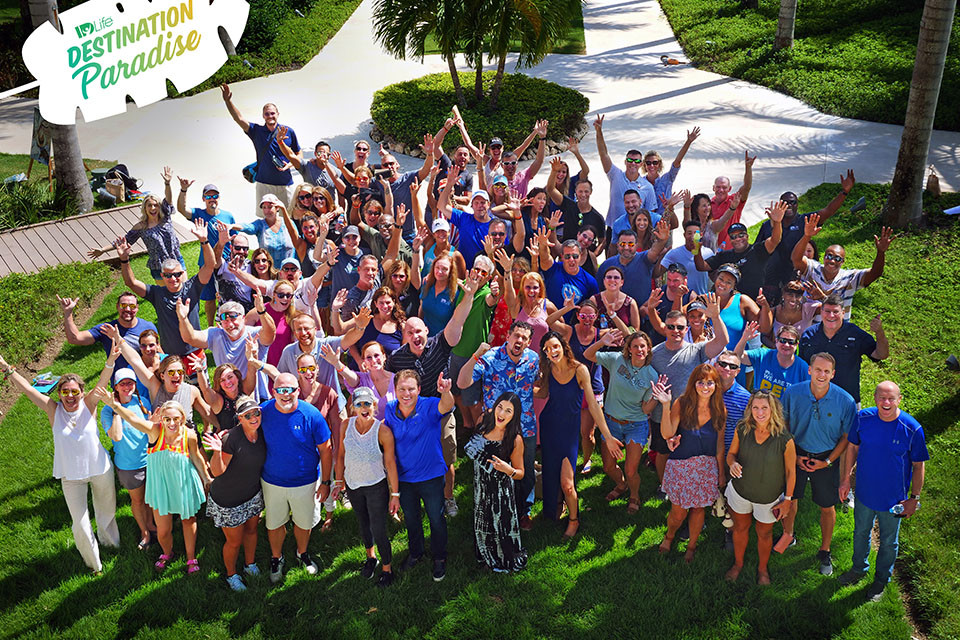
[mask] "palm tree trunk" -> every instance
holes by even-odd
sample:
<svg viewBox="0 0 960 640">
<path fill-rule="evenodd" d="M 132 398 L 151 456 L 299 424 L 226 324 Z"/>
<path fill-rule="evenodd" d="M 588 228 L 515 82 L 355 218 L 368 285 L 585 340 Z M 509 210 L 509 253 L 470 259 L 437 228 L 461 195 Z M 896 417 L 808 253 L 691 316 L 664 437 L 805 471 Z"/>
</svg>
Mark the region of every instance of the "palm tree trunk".
<svg viewBox="0 0 960 640">
<path fill-rule="evenodd" d="M 505 66 L 506 58 L 506 52 L 502 52 L 500 56 L 499 55 L 497 70 L 494 83 L 491 94 L 491 110 L 496 111 L 498 104 L 499 93 L 501 89 Z"/>
<path fill-rule="evenodd" d="M 914 70 L 896 168 L 888 199 L 884 207 L 884 220 L 886 224 L 899 228 L 922 221 L 922 187 L 932 131 L 955 10 L 956 0 L 926 0 L 922 17 Z"/>
<path fill-rule="evenodd" d="M 80 212 L 86 212 L 93 208 L 92 193 L 87 179 L 75 125 L 54 125 L 47 123 L 50 128 L 55 161 L 54 166 L 54 175 L 59 185 L 65 188 L 67 192 L 75 201 Z M 34 29 L 49 21 L 58 27 L 56 16 L 56 0 L 28 0 L 32 25 Z"/>
<path fill-rule="evenodd" d="M 228 56 L 233 56 L 237 55 L 235 46 L 225 28 L 221 26 L 218 29 L 219 38 Z"/>
<path fill-rule="evenodd" d="M 774 51 L 786 48 L 791 48 L 794 40 L 794 35 L 798 0 L 781 0 L 776 34 L 774 44 Z"/>
<path fill-rule="evenodd" d="M 456 93 L 458 105 L 461 107 L 466 108 L 466 103 L 463 91 L 458 72 L 455 65 L 454 55 L 450 55 L 447 60 L 449 71 Z"/>
<path fill-rule="evenodd" d="M 475 102 L 479 104 L 483 97 L 483 88 L 482 84 L 483 76 L 483 63 L 482 54 L 477 57 L 474 92 Z"/>
</svg>

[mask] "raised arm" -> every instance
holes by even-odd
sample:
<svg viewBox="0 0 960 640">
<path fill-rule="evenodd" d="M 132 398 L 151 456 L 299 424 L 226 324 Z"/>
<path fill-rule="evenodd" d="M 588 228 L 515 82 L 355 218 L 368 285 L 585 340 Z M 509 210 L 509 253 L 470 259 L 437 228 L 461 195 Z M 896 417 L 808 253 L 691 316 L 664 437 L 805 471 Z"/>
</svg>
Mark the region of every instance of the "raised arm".
<svg viewBox="0 0 960 640">
<path fill-rule="evenodd" d="M 880 314 L 877 314 L 870 322 L 870 328 L 876 335 L 877 345 L 875 349 L 870 355 L 871 359 L 878 360 L 885 360 L 889 355 L 889 342 L 884 330 Z"/>
<path fill-rule="evenodd" d="M 513 154 L 519 159 L 533 141 L 537 133 L 537 129 L 538 121 L 535 122 L 530 134 L 522 141 L 520 145 L 513 150 Z"/>
<path fill-rule="evenodd" d="M 277 126 L 274 132 L 274 136 L 279 148 L 286 159 L 299 171 L 300 171 L 305 163 L 301 159 L 300 154 L 296 153 L 284 142 L 288 132 L 288 127 L 284 126 Z"/>
<path fill-rule="evenodd" d="M 545 156 L 545 141 L 549 122 L 546 120 L 537 121 L 535 132 L 538 136 L 538 142 L 537 153 L 534 160 L 527 170 L 527 175 L 531 180 L 539 171 L 542 166 Z"/>
<path fill-rule="evenodd" d="M 746 202 L 748 198 L 752 185 L 752 167 L 757 157 L 757 156 L 749 157 L 749 150 L 745 150 L 744 156 L 745 162 L 745 169 L 743 183 L 738 191 L 741 201 Z"/>
<path fill-rule="evenodd" d="M 453 190 L 453 186 L 459 176 L 459 169 L 455 164 L 448 169 L 447 178 L 444 187 L 441 192 L 437 202 L 437 209 L 448 221 L 452 215 L 453 208 L 450 201 Z"/>
<path fill-rule="evenodd" d="M 284 224 L 295 249 L 298 259 L 302 262 L 306 258 L 309 245 L 303 238 L 292 221 L 285 207 L 280 207 Z"/>
<path fill-rule="evenodd" d="M 124 340 L 120 336 L 117 327 L 113 325 L 105 324 L 100 330 L 110 338 L 116 340 L 120 347 L 122 355 L 134 372 L 137 377 L 148 389 L 152 400 L 160 388 L 161 382 L 157 376 L 146 367 L 138 351 L 131 346 Z"/>
<path fill-rule="evenodd" d="M 820 217 L 820 221 L 824 223 L 838 211 L 855 184 L 855 177 L 852 169 L 847 171 L 846 178 L 841 174 L 841 190 L 829 204 L 825 208 L 818 212 Z"/>
<path fill-rule="evenodd" d="M 874 236 L 876 251 L 875 259 L 870 270 L 864 276 L 862 282 L 862 286 L 867 286 L 882 276 L 885 265 L 885 255 L 892 240 L 892 229 L 888 227 L 882 227 L 880 236 Z"/>
<path fill-rule="evenodd" d="M 473 374 L 475 366 L 481 361 L 481 357 L 490 349 L 490 345 L 484 342 L 479 345 L 477 349 L 468 360 L 460 369 L 456 382 L 457 386 L 461 389 L 465 389 L 471 386 L 473 382 Z"/>
<path fill-rule="evenodd" d="M 619 330 L 614 330 L 603 334 L 600 338 L 588 347 L 584 352 L 584 357 L 591 362 L 596 362 L 596 354 L 604 347 L 609 347 L 614 346 L 617 342 L 623 338 L 623 334 Z"/>
<path fill-rule="evenodd" d="M 768 254 L 772 254 L 782 239 L 782 222 L 787 206 L 785 202 L 779 201 L 777 202 L 771 202 L 765 212 L 771 222 L 771 236 L 764 241 L 764 246 Z"/>
<path fill-rule="evenodd" d="M 683 159 L 694 141 L 700 136 L 700 128 L 695 126 L 692 130 L 688 130 L 686 139 L 673 162 L 673 166 L 679 168 Z"/>
<path fill-rule="evenodd" d="M 561 204 L 564 196 L 556 187 L 556 176 L 563 163 L 559 156 L 557 156 L 550 160 L 550 172 L 546 184 L 545 189 L 550 199 L 554 204 L 559 205 Z"/>
<path fill-rule="evenodd" d="M 178 319 L 178 326 L 180 335 L 184 342 L 194 347 L 205 349 L 209 347 L 208 341 L 204 333 L 198 331 L 190 324 L 188 319 L 190 306 L 190 300 L 189 298 L 184 301 L 178 298 L 176 301 L 176 312 Z"/>
<path fill-rule="evenodd" d="M 124 282 L 131 291 L 141 298 L 145 297 L 147 293 L 147 285 L 136 278 L 130 265 L 130 247 L 125 238 L 118 238 L 115 243 L 121 265 L 121 275 Z"/>
<path fill-rule="evenodd" d="M 596 133 L 598 154 L 599 154 L 603 170 L 605 175 L 609 172 L 612 166 L 612 161 L 609 155 L 605 141 L 603 136 L 602 127 L 605 115 L 598 114 L 593 124 Z"/>
<path fill-rule="evenodd" d="M 177 177 L 180 184 L 180 188 L 177 199 L 177 210 L 189 220 L 193 219 L 192 210 L 186 204 L 186 199 L 188 190 L 195 181 L 187 178 Z M 170 167 L 165 166 L 163 175 L 165 183 L 169 183 L 168 177 L 172 177 Z"/>
<path fill-rule="evenodd" d="M 4 379 L 9 379 L 15 387 L 25 394 L 30 401 L 47 414 L 49 420 L 53 420 L 57 404 L 53 399 L 35 389 L 28 380 L 15 370 L 16 368 L 8 364 L 0 355 L 0 370 L 4 375 Z"/>
<path fill-rule="evenodd" d="M 468 273 L 463 282 L 457 284 L 462 289 L 463 294 L 444 330 L 443 334 L 447 344 L 452 347 L 457 345 L 462 337 L 462 333 L 464 325 L 471 311 L 475 295 L 479 288 L 479 281 L 472 273 Z"/>
<path fill-rule="evenodd" d="M 60 305 L 63 316 L 63 321 L 64 329 L 68 343 L 73 345 L 84 346 L 95 344 L 95 339 L 89 330 L 81 331 L 77 328 L 73 314 L 73 311 L 79 302 L 79 298 L 72 299 L 68 297 L 62 298 L 57 294 L 57 299 Z"/>
<path fill-rule="evenodd" d="M 360 381 L 356 372 L 344 365 L 341 359 L 341 348 L 334 349 L 328 344 L 322 344 L 320 352 L 321 357 L 332 366 L 343 380 L 349 387 L 354 388 L 358 386 Z"/>
<path fill-rule="evenodd" d="M 654 241 L 647 253 L 646 258 L 649 263 L 653 265 L 658 265 L 666 251 L 670 237 L 671 227 L 669 222 L 662 218 L 654 227 L 652 234 Z"/>
<path fill-rule="evenodd" d="M 160 425 L 156 424 L 118 403 L 113 396 L 113 394 L 104 387 L 100 386 L 95 388 L 92 392 L 96 399 L 111 407 L 115 414 L 119 416 L 134 428 L 148 435 L 151 441 L 159 437 Z"/>
<path fill-rule="evenodd" d="M 568 139 L 568 150 L 574 155 L 578 162 L 580 168 L 579 177 L 580 180 L 584 180 L 588 178 L 589 172 L 589 166 L 579 150 L 578 140 L 571 135 Z"/>
<path fill-rule="evenodd" d="M 494 257 L 497 262 L 502 268 L 504 272 L 504 291 L 507 308 L 511 318 L 516 318 L 520 307 L 516 291 L 514 287 L 512 275 L 512 270 L 514 262 L 514 258 L 507 255 L 505 251 L 501 248 L 496 250 Z"/>
<path fill-rule="evenodd" d="M 658 287 L 652 290 L 646 303 L 647 311 L 647 317 L 654 331 L 663 336 L 666 336 L 666 330 L 665 325 L 658 312 L 658 306 L 664 295 L 664 291 Z"/>
<path fill-rule="evenodd" d="M 114 373 L 116 361 L 121 356 L 121 351 L 117 339 L 112 339 L 112 344 L 105 365 L 101 371 L 95 386 L 100 387 L 106 387 Z M 92 394 L 87 393 L 84 397 L 84 403 L 92 415 L 95 411 L 99 400 Z"/>
<path fill-rule="evenodd" d="M 437 380 L 437 390 L 440 394 L 440 401 L 438 407 L 438 411 L 442 414 L 446 414 L 453 410 L 455 406 L 455 401 L 452 392 L 452 382 L 449 378 L 445 378 L 442 372 L 440 373 Z"/>
<path fill-rule="evenodd" d="M 226 106 L 232 118 L 242 130 L 246 133 L 250 130 L 250 123 L 244 119 L 237 108 L 232 102 L 232 92 L 227 84 L 223 84 L 221 87 L 222 96 Z"/>
<path fill-rule="evenodd" d="M 198 353 L 192 353 L 187 358 L 190 365 L 196 371 L 198 383 L 197 386 L 204 400 L 216 414 L 222 409 L 223 399 L 220 395 L 211 388 L 208 377 L 207 364 L 206 355 Z"/>
<path fill-rule="evenodd" d="M 822 227 L 818 226 L 820 219 L 819 215 L 815 213 L 807 217 L 804 224 L 804 235 L 798 240 L 791 253 L 791 260 L 794 268 L 804 275 L 807 271 L 807 266 L 804 254 L 805 250 L 811 239 L 821 231 Z"/>
<path fill-rule="evenodd" d="M 713 325 L 715 334 L 713 338 L 706 346 L 704 352 L 707 358 L 713 359 L 724 350 L 729 340 L 728 333 L 726 328 L 720 317 L 719 300 L 715 293 L 710 293 L 706 295 L 707 313 L 711 320 Z"/>
</svg>

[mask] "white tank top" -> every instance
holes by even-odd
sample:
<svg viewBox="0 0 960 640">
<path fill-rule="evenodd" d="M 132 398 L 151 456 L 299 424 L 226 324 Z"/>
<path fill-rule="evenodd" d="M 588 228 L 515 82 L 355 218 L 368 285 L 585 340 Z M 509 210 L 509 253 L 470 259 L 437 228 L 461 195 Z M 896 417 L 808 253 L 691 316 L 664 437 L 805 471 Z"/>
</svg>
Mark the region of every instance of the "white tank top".
<svg viewBox="0 0 960 640">
<path fill-rule="evenodd" d="M 67 412 L 59 402 L 56 408 L 52 427 L 54 446 L 53 475 L 56 479 L 80 480 L 104 474 L 111 469 L 110 457 L 100 442 L 96 420 L 82 401 L 78 410 L 73 412 Z"/>
<path fill-rule="evenodd" d="M 344 479 L 347 486 L 352 489 L 375 485 L 384 479 L 386 475 L 383 459 L 383 453 L 380 448 L 378 435 L 382 421 L 376 419 L 370 429 L 365 434 L 360 434 L 355 427 L 356 417 L 351 417 L 348 422 L 343 444 L 344 448 Z"/>
</svg>

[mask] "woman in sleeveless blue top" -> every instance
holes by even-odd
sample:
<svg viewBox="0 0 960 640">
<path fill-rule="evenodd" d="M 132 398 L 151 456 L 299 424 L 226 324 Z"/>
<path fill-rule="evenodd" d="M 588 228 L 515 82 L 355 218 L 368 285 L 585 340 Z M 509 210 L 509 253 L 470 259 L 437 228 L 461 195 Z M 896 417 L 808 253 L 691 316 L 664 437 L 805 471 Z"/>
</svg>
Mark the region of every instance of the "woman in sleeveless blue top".
<svg viewBox="0 0 960 640">
<path fill-rule="evenodd" d="M 535 388 L 535 397 L 549 397 L 540 416 L 540 438 L 542 461 L 543 512 L 548 519 L 559 519 L 559 504 L 561 491 L 568 510 L 568 525 L 564 535 L 565 540 L 575 535 L 579 527 L 578 498 L 574 481 L 579 436 L 580 408 L 584 399 L 605 440 L 605 445 L 616 458 L 620 457 L 622 444 L 611 436 L 592 390 L 591 377 L 586 367 L 575 360 L 569 345 L 558 332 L 552 331 L 546 334 L 541 342 L 540 379 Z"/>
</svg>

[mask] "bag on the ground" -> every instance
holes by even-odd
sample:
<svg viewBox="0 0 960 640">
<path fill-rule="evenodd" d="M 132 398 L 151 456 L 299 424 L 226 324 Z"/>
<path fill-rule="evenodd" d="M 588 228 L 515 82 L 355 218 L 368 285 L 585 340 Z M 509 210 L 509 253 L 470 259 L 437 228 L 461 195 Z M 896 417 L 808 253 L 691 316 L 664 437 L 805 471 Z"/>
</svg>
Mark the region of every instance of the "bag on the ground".
<svg viewBox="0 0 960 640">
<path fill-rule="evenodd" d="M 125 201 L 126 190 L 122 179 L 118 178 L 110 178 L 105 181 L 104 189 L 114 198 L 115 203 L 121 203 Z"/>
<path fill-rule="evenodd" d="M 131 177 L 128 169 L 125 164 L 118 164 L 111 168 L 106 172 L 105 177 L 108 183 L 112 180 L 120 180 L 124 189 L 128 191 L 137 191 L 141 183 L 135 178 Z"/>
</svg>

